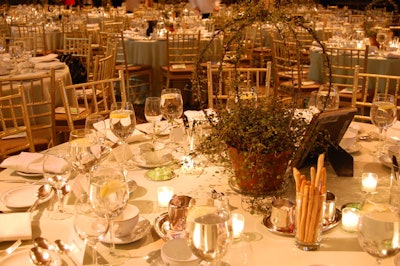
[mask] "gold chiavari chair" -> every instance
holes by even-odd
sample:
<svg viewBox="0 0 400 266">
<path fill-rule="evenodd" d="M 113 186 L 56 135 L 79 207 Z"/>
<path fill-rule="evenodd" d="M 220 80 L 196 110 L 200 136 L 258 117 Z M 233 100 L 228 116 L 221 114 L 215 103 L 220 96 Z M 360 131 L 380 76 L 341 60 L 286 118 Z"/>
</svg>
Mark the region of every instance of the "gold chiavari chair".
<svg viewBox="0 0 400 266">
<path fill-rule="evenodd" d="M 42 24 L 31 25 L 19 24 L 12 26 L 17 28 L 18 36 L 18 37 L 25 38 L 34 38 L 36 43 L 35 50 L 36 51 L 34 51 L 36 55 L 45 55 L 49 53 L 45 37 L 45 30 L 43 22 Z"/>
<path fill-rule="evenodd" d="M 161 74 L 163 79 L 165 79 L 165 83 L 163 80 L 163 85 L 165 88 L 169 88 L 171 84 L 171 81 L 189 81 L 192 76 L 193 72 L 195 68 L 195 64 L 199 54 L 200 32 L 194 33 L 177 33 L 171 34 L 167 31 L 167 64 L 161 67 Z"/>
<path fill-rule="evenodd" d="M 0 95 L 0 161 L 4 160 L 8 156 L 23 151 L 35 152 L 35 148 L 30 128 L 30 122 L 27 113 L 28 112 L 23 88 L 19 87 L 13 94 L 5 95 Z"/>
<path fill-rule="evenodd" d="M 55 117 L 56 123 L 56 128 L 57 132 L 62 132 L 66 133 L 78 128 L 83 128 L 84 126 L 86 117 L 91 114 L 100 114 L 106 117 L 109 116 L 111 104 L 116 102 L 116 95 L 119 95 L 124 102 L 127 98 L 126 95 L 124 75 L 123 71 L 119 71 L 119 77 L 87 82 L 86 83 L 76 84 L 66 86 L 60 79 L 59 84 L 59 89 L 63 103 L 63 107 L 57 109 Z"/>
<path fill-rule="evenodd" d="M 72 56 L 80 59 L 84 65 L 87 71 L 87 79 L 88 79 L 93 76 L 92 61 L 92 54 L 91 39 L 90 37 L 86 38 L 76 38 L 64 37 L 64 49 L 63 47 L 64 54 L 71 54 Z"/>
<path fill-rule="evenodd" d="M 24 77 L 8 77 L 4 78 L 0 77 L 0 94 L 3 95 L 12 94 L 17 92 L 19 88 L 23 88 L 26 100 L 27 110 L 27 116 L 30 122 L 30 129 L 33 139 L 34 145 L 36 150 L 44 150 L 56 145 L 55 118 L 54 106 L 55 100 L 55 70 L 53 68 L 48 72 L 37 73 Z"/>
<path fill-rule="evenodd" d="M 352 107 L 356 107 L 358 109 L 358 113 L 354 117 L 355 120 L 366 122 L 371 122 L 370 116 L 369 112 L 372 105 L 372 101 L 374 97 L 377 93 L 391 94 L 395 96 L 397 108 L 397 113 L 399 118 L 400 107 L 398 104 L 399 99 L 400 87 L 400 76 L 396 76 L 379 74 L 368 73 L 360 72 L 359 66 L 356 66 L 354 73 L 354 80 L 352 98 Z"/>
<path fill-rule="evenodd" d="M 244 97 L 248 96 L 249 98 L 254 97 L 266 97 L 270 96 L 271 70 L 271 62 L 268 62 L 266 67 L 262 68 L 247 68 L 243 67 L 237 68 L 230 66 L 224 66 L 220 69 L 219 65 L 212 66 L 211 62 L 207 62 L 207 76 L 208 98 L 208 108 L 214 108 L 214 103 L 222 105 L 227 102 L 229 97 L 236 98 L 235 90 L 236 88 L 240 89 Z"/>
</svg>

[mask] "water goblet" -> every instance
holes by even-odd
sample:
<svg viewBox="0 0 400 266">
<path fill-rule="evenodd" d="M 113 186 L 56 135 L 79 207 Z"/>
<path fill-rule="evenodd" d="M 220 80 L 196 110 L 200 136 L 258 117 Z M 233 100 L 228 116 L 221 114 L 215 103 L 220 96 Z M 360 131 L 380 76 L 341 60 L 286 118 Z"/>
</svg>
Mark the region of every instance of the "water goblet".
<svg viewBox="0 0 400 266">
<path fill-rule="evenodd" d="M 128 137 L 134 132 L 136 124 L 136 119 L 134 110 L 133 105 L 129 102 L 119 102 L 111 104 L 110 123 L 110 128 L 113 133 L 120 139 L 122 143 L 125 142 Z"/>
<path fill-rule="evenodd" d="M 115 249 L 114 218 L 121 214 L 127 206 L 127 202 L 129 198 L 129 189 L 122 169 L 115 165 L 108 165 L 100 164 L 96 166 L 91 174 L 89 189 L 90 202 L 94 210 L 97 215 L 107 218 L 109 225 L 110 243 L 111 241 L 110 252 L 110 256 L 115 258 L 120 256 Z"/>
<path fill-rule="evenodd" d="M 104 217 L 98 215 L 94 211 L 89 200 L 89 196 L 87 193 L 83 193 L 77 200 L 75 207 L 74 224 L 74 228 L 77 233 L 81 239 L 85 240 L 87 244 L 91 247 L 92 253 L 92 265 L 98 265 L 96 245 L 98 241 L 103 239 L 105 235 L 108 230 L 109 226 L 108 220 Z"/>
<path fill-rule="evenodd" d="M 70 159 L 74 169 L 80 173 L 86 176 L 87 182 L 89 179 L 89 175 L 95 165 L 100 161 L 102 154 L 100 145 L 97 139 L 95 130 L 91 129 L 77 129 L 70 132 L 69 145 L 69 149 Z"/>
<path fill-rule="evenodd" d="M 160 104 L 161 102 L 161 98 L 159 97 L 149 97 L 147 98 L 146 98 L 144 111 L 145 117 L 147 121 L 152 123 L 152 142 L 154 143 L 156 139 L 156 128 L 157 122 L 161 121 L 162 117 Z"/>
<path fill-rule="evenodd" d="M 99 144 L 101 148 L 101 154 L 102 158 L 103 158 L 111 152 L 111 146 L 112 144 L 107 139 L 107 128 L 106 123 L 103 116 L 99 114 L 90 114 L 90 115 L 86 117 L 85 124 L 85 128 L 88 130 L 95 130 L 95 134 L 94 136 Z"/>
<path fill-rule="evenodd" d="M 50 149 L 44 154 L 43 161 L 43 173 L 44 177 L 49 184 L 56 190 L 57 194 L 57 206 L 49 215 L 50 218 L 60 220 L 68 218 L 72 215 L 72 212 L 65 208 L 63 199 L 64 197 L 62 189 L 67 182 L 70 177 L 72 169 L 69 156 L 68 151 L 60 149 Z"/>
<path fill-rule="evenodd" d="M 160 101 L 161 112 L 164 118 L 169 122 L 171 129 L 170 139 L 172 139 L 174 134 L 174 121 L 182 116 L 183 110 L 183 101 L 181 93 L 182 92 L 178 89 L 172 88 L 170 89 L 166 89 L 162 90 L 161 95 L 161 103 Z"/>
<path fill-rule="evenodd" d="M 396 255 L 400 250 L 400 241 L 399 237 L 400 231 L 400 215 L 398 207 L 390 204 L 387 193 L 378 193 L 374 194 L 369 194 L 362 205 L 361 214 L 358 225 L 358 237 L 359 243 L 363 250 L 375 258 L 377 265 L 381 264 L 382 259 L 388 258 Z"/>
<path fill-rule="evenodd" d="M 384 49 L 383 48 L 387 38 L 388 37 L 386 31 L 382 30 L 379 30 L 377 33 L 376 39 L 379 44 L 379 55 L 382 56 L 383 56 Z"/>
<path fill-rule="evenodd" d="M 389 94 L 377 93 L 373 99 L 370 114 L 371 120 L 374 125 L 379 128 L 379 136 L 380 144 L 377 153 L 378 157 L 384 153 L 384 148 L 386 136 L 387 129 L 392 126 L 395 122 L 397 118 L 397 109 L 394 96 Z"/>
<path fill-rule="evenodd" d="M 232 228 L 230 225 L 230 214 L 225 200 L 215 199 L 203 196 L 199 197 L 193 197 L 188 212 L 186 223 L 186 232 L 189 245 L 196 256 L 205 261 L 207 265 L 221 265 L 221 259 L 228 251 L 232 238 Z"/>
</svg>

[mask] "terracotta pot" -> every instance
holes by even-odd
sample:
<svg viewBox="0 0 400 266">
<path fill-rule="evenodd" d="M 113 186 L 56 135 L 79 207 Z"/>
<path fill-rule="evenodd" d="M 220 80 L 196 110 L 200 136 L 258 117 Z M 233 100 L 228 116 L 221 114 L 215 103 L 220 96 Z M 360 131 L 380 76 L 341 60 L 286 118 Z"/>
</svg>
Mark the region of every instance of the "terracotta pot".
<svg viewBox="0 0 400 266">
<path fill-rule="evenodd" d="M 291 152 L 284 152 L 277 154 L 253 154 L 240 151 L 233 147 L 229 147 L 228 151 L 232 161 L 233 170 L 235 174 L 230 181 L 232 188 L 238 192 L 246 195 L 259 196 L 278 196 L 282 194 L 286 191 L 288 184 L 288 177 L 286 173 Z"/>
</svg>

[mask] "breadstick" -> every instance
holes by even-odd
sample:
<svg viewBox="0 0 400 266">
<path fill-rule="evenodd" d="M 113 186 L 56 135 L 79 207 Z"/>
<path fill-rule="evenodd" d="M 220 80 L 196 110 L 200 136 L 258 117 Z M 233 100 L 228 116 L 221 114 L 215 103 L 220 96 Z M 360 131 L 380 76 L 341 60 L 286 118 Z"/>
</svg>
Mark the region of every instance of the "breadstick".
<svg viewBox="0 0 400 266">
<path fill-rule="evenodd" d="M 316 175 L 316 171 L 315 167 L 312 166 L 310 169 L 311 180 L 311 184 L 314 185 L 315 183 Z"/>
<path fill-rule="evenodd" d="M 302 200 L 301 209 L 301 213 L 299 213 L 300 217 L 300 225 L 299 229 L 300 229 L 299 235 L 300 241 L 304 242 L 305 237 L 306 217 L 307 213 L 306 213 L 308 201 L 309 186 L 306 183 L 303 187 L 302 194 Z"/>
<path fill-rule="evenodd" d="M 310 242 L 314 242 L 315 239 L 314 238 L 315 234 L 314 234 L 316 226 L 316 224 L 319 224 L 318 217 L 319 209 L 322 207 L 320 203 L 320 198 L 321 198 L 317 188 L 315 186 L 314 189 L 314 194 L 312 198 L 313 198 L 313 203 L 311 211 L 309 214 L 310 216 L 310 224 L 308 228 L 309 228 L 307 241 Z"/>
<path fill-rule="evenodd" d="M 301 174 L 299 170 L 297 168 L 293 167 L 293 174 L 295 181 L 296 187 L 296 191 L 299 191 L 301 184 Z"/>
<path fill-rule="evenodd" d="M 320 176 L 322 167 L 324 167 L 324 159 L 325 157 L 323 153 L 319 155 L 317 164 L 317 168 L 316 177 L 314 185 L 315 186 L 317 187 L 320 179 Z"/>
</svg>

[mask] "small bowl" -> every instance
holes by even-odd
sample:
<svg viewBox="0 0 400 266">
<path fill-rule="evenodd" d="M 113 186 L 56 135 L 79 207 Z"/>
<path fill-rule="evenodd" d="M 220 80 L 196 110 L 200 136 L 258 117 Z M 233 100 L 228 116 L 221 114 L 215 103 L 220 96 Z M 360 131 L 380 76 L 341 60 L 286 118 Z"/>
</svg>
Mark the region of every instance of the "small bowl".
<svg viewBox="0 0 400 266">
<path fill-rule="evenodd" d="M 161 255 L 163 262 L 170 266 L 198 266 L 201 260 L 193 254 L 185 239 L 178 238 L 176 239 L 168 240 L 161 248 Z"/>
<path fill-rule="evenodd" d="M 114 219 L 114 233 L 116 237 L 121 237 L 129 235 L 135 227 L 136 226 L 139 219 L 139 210 L 135 205 L 129 204 L 128 204 L 122 214 L 121 214 Z"/>
</svg>

